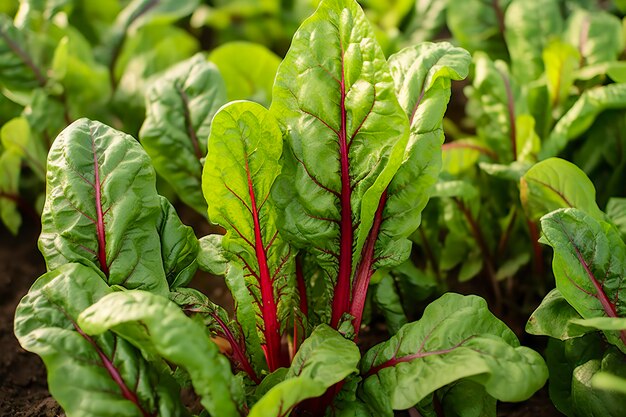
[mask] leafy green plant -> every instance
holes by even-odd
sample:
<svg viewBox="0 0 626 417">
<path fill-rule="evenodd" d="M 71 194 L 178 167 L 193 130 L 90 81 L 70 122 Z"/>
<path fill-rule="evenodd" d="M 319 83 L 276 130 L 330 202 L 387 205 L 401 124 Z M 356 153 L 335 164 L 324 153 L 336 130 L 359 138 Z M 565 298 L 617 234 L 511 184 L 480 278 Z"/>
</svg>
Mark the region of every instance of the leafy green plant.
<svg viewBox="0 0 626 417">
<path fill-rule="evenodd" d="M 197 241 L 192 231 L 181 223 L 169 202 L 156 192 L 154 171 L 147 155 L 135 139 L 103 124 L 82 119 L 67 127 L 55 141 L 48 157 L 47 193 L 40 246 L 50 272 L 40 277 L 16 310 L 15 331 L 23 347 L 40 355 L 48 367 L 50 389 L 69 415 L 191 415 L 178 399 L 180 389 L 191 384 L 208 415 L 231 416 L 339 415 L 344 416 L 393 415 L 393 410 L 419 407 L 425 415 L 433 415 L 433 403 L 462 415 L 479 406 L 483 415 L 495 415 L 496 400 L 520 401 L 532 395 L 547 379 L 545 364 L 537 353 L 520 345 L 514 333 L 491 313 L 480 297 L 447 294 L 430 304 L 420 321 L 400 325 L 394 337 L 362 353 L 357 345 L 370 281 L 375 271 L 406 262 L 412 245 L 406 238 L 415 231 L 439 170 L 443 115 L 449 99 L 451 81 L 466 76 L 470 58 L 464 51 L 447 44 L 422 44 L 402 50 L 387 61 L 361 8 L 352 0 L 326 0 L 299 28 L 277 74 L 269 110 L 254 102 L 238 101 L 225 105 L 212 117 L 202 178 L 202 191 L 207 202 L 209 219 L 226 229 L 226 235 L 209 235 Z M 198 291 L 186 287 L 198 266 L 224 277 L 237 306 L 233 317 Z M 183 111 L 171 124 L 176 135 L 184 135 L 189 125 Z M 210 99 L 188 114 L 209 114 L 214 103 Z M 174 86 L 187 87 L 175 71 L 171 79 Z M 472 389 L 473 399 L 463 396 L 464 389 Z"/>
<path fill-rule="evenodd" d="M 626 248 L 618 230 L 598 207 L 595 201 L 595 190 L 591 182 L 580 169 L 566 161 L 552 158 L 537 164 L 522 177 L 522 200 L 532 216 L 541 217 L 542 241 L 554 249 L 553 268 L 557 287 L 550 292 L 530 318 L 525 330 L 533 334 L 551 336 L 545 355 L 550 369 L 550 396 L 557 408 L 568 416 L 584 416 L 598 414 L 613 416 L 621 415 L 626 398 L 618 389 L 620 378 L 626 375 L 623 363 L 626 350 L 626 331 L 621 290 L 624 284 L 624 260 Z"/>
</svg>

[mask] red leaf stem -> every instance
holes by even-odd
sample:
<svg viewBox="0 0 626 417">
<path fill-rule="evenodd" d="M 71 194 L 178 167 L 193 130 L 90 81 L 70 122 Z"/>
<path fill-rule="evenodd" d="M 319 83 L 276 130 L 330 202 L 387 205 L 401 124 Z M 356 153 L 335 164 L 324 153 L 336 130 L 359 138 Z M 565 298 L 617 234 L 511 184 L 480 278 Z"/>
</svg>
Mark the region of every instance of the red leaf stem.
<svg viewBox="0 0 626 417">
<path fill-rule="evenodd" d="M 75 323 L 73 323 L 75 329 L 96 351 L 104 367 L 109 375 L 118 386 L 120 388 L 123 397 L 137 406 L 143 417 L 156 417 L 158 413 L 150 413 L 142 407 L 136 393 L 129 389 L 122 377 L 119 371 L 95 341 L 95 340 L 88 335 Z"/>
<path fill-rule="evenodd" d="M 261 312 L 264 323 L 265 346 L 264 351 L 266 355 L 269 371 L 271 372 L 286 364 L 282 352 L 280 330 L 277 315 L 277 306 L 274 297 L 273 281 L 268 266 L 266 250 L 264 246 L 262 237 L 258 211 L 247 156 L 246 154 L 245 166 L 247 177 L 254 227 L 254 232 L 255 236 L 254 247 L 259 268 L 259 281 L 261 293 Z"/>
<path fill-rule="evenodd" d="M 351 193 L 347 136 L 347 114 L 345 105 L 346 95 L 346 91 L 344 69 L 344 52 L 342 47 L 341 57 L 340 102 L 341 125 L 338 137 L 340 152 L 341 178 L 341 196 L 340 194 L 341 208 L 340 243 L 339 269 L 337 280 L 334 290 L 334 294 L 332 310 L 331 326 L 336 328 L 343 314 L 349 311 L 352 268 L 353 228 L 352 220 Z"/>
<path fill-rule="evenodd" d="M 210 313 L 211 315 L 218 324 L 222 330 L 223 335 L 230 344 L 233 350 L 232 354 L 232 358 L 236 363 L 237 367 L 241 367 L 242 370 L 247 373 L 250 378 L 258 385 L 261 381 L 252 367 L 245 352 L 245 348 L 242 348 L 224 321 L 215 313 Z"/>
<path fill-rule="evenodd" d="M 98 260 L 102 271 L 103 271 L 107 278 L 109 277 L 109 270 L 106 257 L 106 241 L 104 215 L 102 205 L 102 201 L 101 186 L 98 159 L 95 142 L 92 131 L 90 131 L 94 168 L 94 177 L 95 175 L 93 186 L 95 193 L 96 217 L 96 228 L 98 244 Z"/>
</svg>

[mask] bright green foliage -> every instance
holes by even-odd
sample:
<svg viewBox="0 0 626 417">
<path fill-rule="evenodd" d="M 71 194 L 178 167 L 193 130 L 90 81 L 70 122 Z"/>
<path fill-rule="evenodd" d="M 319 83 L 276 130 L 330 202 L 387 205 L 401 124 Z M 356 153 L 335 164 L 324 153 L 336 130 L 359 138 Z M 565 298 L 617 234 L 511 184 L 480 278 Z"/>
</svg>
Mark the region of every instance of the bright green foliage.
<svg viewBox="0 0 626 417">
<path fill-rule="evenodd" d="M 615 61 L 624 49 L 624 40 L 622 34 L 622 26 L 619 18 L 604 11 L 589 11 L 579 8 L 574 10 L 567 23 L 564 36 L 568 43 L 575 47 L 580 53 L 584 63 L 588 65 L 593 65 L 598 63 Z"/>
<path fill-rule="evenodd" d="M 196 239 L 187 229 L 172 223 L 162 205 L 155 188 L 155 174 L 145 153 L 135 139 L 100 123 L 81 119 L 66 129 L 55 141 L 48 158 L 48 196 L 42 217 L 42 233 L 39 245 L 50 270 L 69 262 L 79 262 L 98 270 L 109 285 L 117 284 L 130 288 L 140 288 L 162 293 L 167 291 L 168 283 L 163 265 L 160 233 L 162 229 L 173 229 L 177 233 L 164 241 L 164 248 L 172 247 L 186 239 Z M 167 261 L 170 282 L 174 283 L 177 278 L 170 273 L 186 270 L 177 263 L 195 264 L 193 253 L 191 259 L 186 258 Z M 191 247 L 182 251 L 188 254 L 193 252 L 193 243 Z"/>
<path fill-rule="evenodd" d="M 170 69 L 153 84 L 146 94 L 146 118 L 139 134 L 142 145 L 151 158 L 154 166 L 158 173 L 165 178 L 184 202 L 202 214 L 206 214 L 206 203 L 201 192 L 201 181 L 203 161 L 207 152 L 207 142 L 212 119 L 217 111 L 226 101 L 226 90 L 219 72 L 215 66 L 208 62 L 203 55 L 198 54 L 193 57 L 176 65 Z"/>
<path fill-rule="evenodd" d="M 477 51 L 485 51 L 495 58 L 502 59 L 507 57 L 507 49 L 504 43 L 505 27 L 505 14 L 512 0 L 470 0 L 465 3 L 463 7 L 456 7 L 452 5 L 447 10 L 447 24 L 455 39 L 457 39 L 462 47 L 473 53 Z"/>
<path fill-rule="evenodd" d="M 533 1 L 519 0 L 513 0 L 506 11 L 505 22 L 505 36 L 511 60 L 512 71 L 518 82 L 526 83 L 537 79 L 543 72 L 542 53 L 552 40 L 560 36 L 563 29 L 563 21 L 558 0 L 537 0 Z"/>
<path fill-rule="evenodd" d="M 371 26 L 355 0 L 325 0 L 297 32 L 282 64 L 262 48 L 235 43 L 211 55 L 218 69 L 200 54 L 163 72 L 200 47 L 192 33 L 209 20 L 221 37 L 238 29 L 223 29 L 237 17 L 229 7 L 247 5 L 239 19 L 278 14 L 278 1 L 217 3 L 212 17 L 194 1 L 176 8 L 176 2 L 137 0 L 127 4 L 110 30 L 96 22 L 112 22 L 114 12 L 90 8 L 102 12 L 84 39 L 62 32 L 51 72 L 51 89 L 68 88 L 90 72 L 72 60 L 81 58 L 92 66 L 103 96 L 92 109 L 133 131 L 139 125 L 146 90 L 148 114 L 140 135 L 147 152 L 133 138 L 103 124 L 80 118 L 55 139 L 48 157 L 47 190 L 40 247 L 51 270 L 17 308 L 16 331 L 24 347 L 42 355 L 52 373 L 60 362 L 68 372 L 86 369 L 84 379 L 105 391 L 112 407 L 100 415 L 190 415 L 178 401 L 180 389 L 190 381 L 204 408 L 202 415 L 237 416 L 331 415 L 344 417 L 391 416 L 394 409 L 432 410 L 439 401 L 449 416 L 495 415 L 496 400 L 522 401 L 544 384 L 547 370 L 539 354 L 520 346 L 513 332 L 488 311 L 485 300 L 448 293 L 426 309 L 421 320 L 410 324 L 416 305 L 444 286 L 437 274 L 460 265 L 459 280 L 471 278 L 492 263 L 488 256 L 462 260 L 479 246 L 494 252 L 494 236 L 480 234 L 482 203 L 477 185 L 446 175 L 438 184 L 443 138 L 443 118 L 451 93 L 451 82 L 469 75 L 470 55 L 448 43 L 412 45 L 386 59 L 377 37 L 391 50 L 398 39 Z M 521 104 L 525 93 L 500 76 L 497 87 L 502 110 L 515 116 L 508 120 L 510 145 L 521 150 L 484 169 L 501 178 L 519 178 L 539 149 L 534 120 Z M 432 192 L 451 231 L 441 258 L 443 267 L 421 272 L 409 258 L 413 241 L 431 239 L 438 232 L 415 233 Z M 227 233 L 196 239 L 192 230 L 182 224 L 171 204 L 156 192 L 156 168 L 185 203 L 202 212 L 198 175 L 209 219 Z M 65 316 L 55 312 L 56 325 L 77 340 L 72 353 L 92 355 L 88 362 L 41 348 L 58 340 L 36 339 L 49 315 L 34 313 L 31 304 L 50 303 L 68 310 Z M 38 110 L 50 105 L 50 121 L 38 113 L 26 119 L 37 136 L 50 129 L 59 114 L 71 120 L 79 101 L 40 89 L 33 94 Z M 233 315 L 198 291 L 186 287 L 198 267 L 224 278 L 236 305 Z M 384 313 L 395 335 L 361 357 L 357 343 L 360 329 L 377 308 Z M 377 4 L 377 21 L 383 28 L 402 19 L 413 5 L 404 1 L 386 9 Z M 91 395 L 66 395 L 60 382 L 60 400 L 70 415 L 82 415 L 77 400 Z M 502 263 L 498 276 L 507 278 L 529 259 L 524 252 L 510 263 Z M 22 22 L 43 22 L 47 10 L 25 13 Z M 252 101 L 236 101 L 218 108 L 227 96 L 271 103 L 269 110 Z M 474 165 L 495 153 L 481 142 Z M 90 415 L 97 415 L 103 402 L 86 400 Z M 186 29 L 170 24 L 194 11 Z M 113 41 L 90 55 L 92 45 L 108 36 Z M 310 3 L 285 5 L 296 14 L 308 10 Z M 515 208 L 502 216 L 506 224 L 515 224 Z M 615 323 L 577 323 L 579 327 L 615 326 Z M 76 20 L 68 3 L 56 8 Z M 370 281 L 376 286 L 372 304 L 367 302 Z M 36 119 L 47 120 L 45 130 L 33 128 Z M 261 68 L 249 78 L 240 75 L 253 66 Z M 458 173 L 478 171 L 464 163 Z M 242 55 L 234 65 L 233 50 Z M 510 99 L 517 109 L 509 113 Z"/>
<path fill-rule="evenodd" d="M 190 416 L 180 402 L 178 388 L 172 377 L 144 359 L 139 351 L 123 338 L 111 332 L 105 332 L 98 336 L 88 336 L 78 321 L 78 315 L 85 309 L 112 291 L 97 272 L 91 268 L 80 264 L 69 263 L 40 277 L 16 309 L 15 333 L 23 347 L 41 356 L 48 370 L 48 385 L 51 393 L 64 409 L 68 417 L 107 417 L 120 416 L 137 417 L 157 413 L 161 416 Z M 159 312 L 159 320 L 163 318 Z"/>
<path fill-rule="evenodd" d="M 626 268 L 626 245 L 613 226 L 595 219 L 580 209 L 562 209 L 553 212 L 542 218 L 542 229 L 545 236 L 544 241 L 554 248 L 553 268 L 558 289 L 563 296 L 576 310 L 585 319 L 600 317 L 626 317 L 626 310 L 622 288 L 625 284 Z M 626 332 L 605 331 L 608 341 L 626 353 Z"/>
<path fill-rule="evenodd" d="M 270 337 L 277 338 L 293 313 L 294 294 L 293 257 L 295 253 L 279 233 L 276 225 L 277 215 L 273 201 L 270 197 L 270 190 L 280 171 L 279 159 L 282 152 L 282 136 L 277 123 L 269 112 L 259 104 L 248 102 L 234 102 L 222 108 L 213 120 L 207 159 L 203 175 L 203 191 L 209 204 L 208 213 L 212 221 L 225 227 L 227 232 L 222 242 L 226 255 L 246 271 L 246 285 L 258 301 L 258 320 L 253 326 L 263 333 L 266 344 L 276 343 Z"/>
<path fill-rule="evenodd" d="M 423 43 L 414 48 L 409 47 L 390 57 L 389 62 L 399 102 L 408 118 L 410 125 L 410 133 L 402 164 L 386 190 L 387 198 L 378 240 L 376 244 L 375 254 L 384 260 L 378 266 L 398 264 L 407 259 L 410 242 L 402 237 L 407 237 L 415 231 L 420 224 L 421 212 L 427 203 L 429 194 L 437 179 L 441 165 L 441 145 L 443 141 L 443 131 L 441 123 L 449 100 L 451 81 L 464 79 L 468 75 L 470 57 L 467 51 L 445 43 L 437 44 Z"/>
<path fill-rule="evenodd" d="M 201 398 L 203 406 L 212 414 L 228 417 L 239 415 L 237 403 L 243 400 L 242 388 L 231 373 L 227 359 L 220 355 L 217 346 L 209 340 L 203 327 L 190 319 L 173 303 L 163 297 L 142 291 L 127 291 L 110 294 L 82 312 L 77 323 L 88 334 L 96 335 L 112 330 L 130 340 L 142 350 L 155 353 L 164 359 L 183 368 L 188 372 L 196 392 Z"/>
<path fill-rule="evenodd" d="M 311 334 L 301 346 L 298 352 L 293 358 L 291 366 L 284 376 L 284 380 L 276 385 L 264 394 L 262 398 L 250 411 L 249 416 L 258 417 L 276 417 L 284 415 L 285 411 L 291 409 L 303 400 L 321 396 L 330 387 L 358 371 L 357 366 L 360 356 L 357 346 L 352 342 L 344 338 L 340 333 L 325 325 L 320 325 Z"/>
<path fill-rule="evenodd" d="M 520 180 L 520 197 L 526 213 L 532 220 L 536 220 L 556 209 L 573 207 L 581 209 L 598 219 L 602 219 L 604 215 L 596 205 L 596 191 L 591 181 L 580 169 L 573 164 L 565 160 L 557 158 L 550 158 L 533 166 Z"/>
<path fill-rule="evenodd" d="M 592 89 L 585 91 L 568 111 L 557 123 L 551 133 L 542 146 L 540 157 L 542 159 L 549 157 L 555 156 L 564 149 L 568 142 L 578 137 L 588 129 L 601 112 L 610 109 L 624 109 L 626 106 L 626 84 L 612 84 L 605 86 Z"/>
<path fill-rule="evenodd" d="M 245 42 L 231 42 L 214 49 L 209 56 L 209 60 L 217 66 L 224 79 L 226 86 L 228 101 L 245 99 L 255 101 L 267 106 L 271 103 L 273 82 L 281 59 L 269 50 L 261 45 Z"/>
<path fill-rule="evenodd" d="M 517 401 L 525 398 L 544 384 L 547 378 L 547 370 L 539 354 L 520 345 L 512 331 L 490 313 L 484 300 L 470 296 L 466 297 L 451 293 L 430 304 L 418 322 L 407 324 L 387 342 L 377 345 L 366 353 L 361 364 L 361 371 L 364 377 L 363 398 L 381 415 L 392 415 L 390 410 L 408 408 L 436 390 L 458 379 L 467 378 L 482 385 L 491 396 L 504 401 Z M 411 390 L 403 389 L 407 386 L 413 386 Z"/>
<path fill-rule="evenodd" d="M 3 87 L 8 89 L 17 93 L 24 93 L 35 88 L 46 86 L 47 80 L 37 62 L 28 54 L 28 47 L 24 33 L 18 30 L 6 15 L 0 15 L 0 83 Z"/>
<path fill-rule="evenodd" d="M 291 47 L 279 69 L 274 87 L 271 111 L 288 132 L 287 142 L 294 157 L 287 161 L 293 165 L 286 171 L 295 174 L 295 184 L 291 175 L 288 179 L 291 186 L 282 228 L 299 246 L 311 245 L 310 251 L 316 254 L 320 263 L 334 275 L 338 270 L 338 260 L 327 253 L 341 253 L 339 225 L 335 222 L 342 220 L 342 216 L 350 216 L 355 229 L 354 240 L 350 239 L 350 255 L 356 264 L 373 220 L 379 199 L 401 162 L 408 134 L 407 120 L 395 97 L 393 81 L 384 57 L 370 26 L 355 2 L 331 1 L 323 2 L 316 14 L 305 21 L 294 37 Z M 350 187 L 351 193 L 341 192 Z"/>
</svg>

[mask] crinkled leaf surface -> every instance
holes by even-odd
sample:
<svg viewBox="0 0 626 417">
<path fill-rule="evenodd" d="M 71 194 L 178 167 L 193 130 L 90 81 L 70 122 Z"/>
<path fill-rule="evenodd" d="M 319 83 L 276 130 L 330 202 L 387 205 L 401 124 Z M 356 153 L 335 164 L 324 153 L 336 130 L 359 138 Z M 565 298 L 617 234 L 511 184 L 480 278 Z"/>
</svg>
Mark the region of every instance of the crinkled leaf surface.
<svg viewBox="0 0 626 417">
<path fill-rule="evenodd" d="M 409 408 L 434 391 L 457 380 L 468 378 L 484 386 L 488 394 L 502 401 L 520 401 L 529 397 L 544 384 L 547 378 L 547 369 L 540 355 L 532 350 L 522 346 L 509 328 L 490 313 L 484 300 L 475 296 L 464 296 L 448 293 L 429 305 L 420 320 L 406 325 L 388 341 L 375 346 L 367 352 L 361 363 L 361 372 L 364 377 L 362 398 L 378 411 L 380 415 L 391 416 L 391 409 L 404 409 Z"/>
<path fill-rule="evenodd" d="M 410 122 L 410 135 L 405 151 L 403 162 L 386 190 L 381 224 L 374 254 L 381 265 L 397 264 L 405 260 L 398 252 L 398 244 L 410 249 L 410 244 L 403 239 L 415 231 L 420 224 L 421 212 L 427 203 L 432 188 L 436 182 L 441 168 L 441 145 L 443 141 L 442 121 L 450 96 L 451 80 L 460 80 L 466 77 L 469 71 L 470 57 L 468 52 L 447 43 L 423 43 L 413 47 L 406 48 L 390 57 L 389 63 L 399 101 Z"/>
<path fill-rule="evenodd" d="M 261 398 L 250 411 L 249 417 L 277 417 L 287 416 L 299 403 L 308 398 L 319 397 L 329 388 L 354 373 L 358 372 L 357 366 L 360 356 L 358 348 L 353 342 L 346 339 L 338 332 L 326 325 L 322 324 L 315 329 L 312 333 L 303 343 L 295 356 L 283 382 L 276 385 Z"/>
<path fill-rule="evenodd" d="M 201 398 L 202 405 L 212 414 L 226 417 L 239 416 L 239 406 L 243 399 L 242 388 L 232 374 L 227 359 L 219 353 L 218 347 L 209 339 L 203 326 L 186 316 L 178 306 L 164 297 L 143 291 L 135 290 L 109 294 L 81 313 L 78 319 L 78 324 L 87 334 L 96 335 L 111 330 L 130 338 L 135 343 L 142 343 L 138 347 L 157 354 L 166 360 L 185 369 L 189 374 L 195 391 Z"/>
<path fill-rule="evenodd" d="M 217 111 L 226 101 L 226 89 L 220 73 L 214 65 L 208 62 L 202 54 L 198 54 L 176 65 L 161 76 L 151 86 L 146 95 L 146 118 L 139 135 L 142 145 L 151 158 L 156 171 L 167 180 L 182 200 L 201 214 L 206 214 L 206 204 L 201 191 L 202 165 L 207 152 L 207 143 L 212 119 Z"/>
<path fill-rule="evenodd" d="M 523 206 L 529 218 L 535 221 L 550 212 L 559 208 L 568 208 L 572 207 L 580 209 L 588 213 L 595 218 L 600 219 L 604 218 L 604 214 L 599 209 L 596 203 L 596 192 L 593 184 L 583 171 L 575 165 L 565 160 L 557 158 L 550 158 L 535 165 L 524 174 L 520 181 L 520 197 Z"/>
<path fill-rule="evenodd" d="M 228 264 L 228 261 L 224 255 L 224 251 L 222 245 L 223 236 L 221 235 L 214 234 L 212 235 L 205 236 L 199 239 L 199 249 L 197 261 L 200 269 L 215 275 L 225 275 Z"/>
<path fill-rule="evenodd" d="M 553 269 L 558 289 L 566 300 L 571 304 L 584 319 L 599 317 L 626 317 L 626 302 L 624 292 L 626 272 L 626 245 L 621 239 L 617 230 L 608 223 L 600 222 L 579 209 L 560 209 L 543 217 L 541 223 L 545 242 L 554 248 Z M 626 352 L 626 329 L 618 332 L 605 332 L 609 341 Z"/>
<path fill-rule="evenodd" d="M 271 103 L 273 82 L 279 65 L 281 61 L 279 57 L 263 45 L 247 42 L 229 42 L 214 49 L 209 56 L 209 60 L 217 66 L 224 80 L 229 101 L 246 99 L 254 101 L 267 106 Z"/>
<path fill-rule="evenodd" d="M 285 211 L 281 219 L 281 228 L 292 241 L 315 254 L 319 263 L 327 272 L 343 305 L 334 309 L 333 324 L 337 323 L 342 313 L 347 311 L 351 277 L 372 224 L 381 195 L 401 163 L 408 136 L 407 118 L 395 97 L 394 85 L 386 61 L 372 29 L 358 4 L 352 0 L 326 0 L 321 3 L 315 14 L 305 21 L 294 36 L 291 47 L 279 69 L 274 86 L 271 110 L 285 130 L 288 156 L 277 194 Z"/>
<path fill-rule="evenodd" d="M 40 277 L 20 303 L 16 311 L 15 334 L 24 348 L 41 356 L 48 371 L 48 385 L 51 393 L 64 409 L 69 417 L 108 417 L 121 416 L 144 417 L 157 415 L 162 416 L 189 416 L 180 402 L 179 388 L 171 377 L 159 372 L 141 356 L 140 352 L 124 339 L 110 332 L 105 332 L 98 336 L 88 336 L 77 322 L 79 313 L 112 291 L 94 270 L 81 264 L 68 263 Z"/>
<path fill-rule="evenodd" d="M 281 169 L 279 160 L 282 152 L 282 136 L 278 125 L 271 114 L 258 103 L 239 101 L 225 106 L 216 115 L 213 121 L 209 143 L 209 150 L 203 176 L 203 191 L 209 205 L 208 211 L 210 219 L 228 229 L 222 243 L 227 255 L 245 269 L 245 277 L 248 288 L 255 298 L 258 317 L 257 324 L 263 335 L 268 353 L 270 372 L 279 367 L 281 329 L 284 330 L 288 318 L 292 313 L 295 300 L 293 265 L 293 252 L 288 243 L 279 234 L 276 225 L 277 215 L 273 201 L 270 197 L 270 190 Z"/>
<path fill-rule="evenodd" d="M 55 140 L 48 157 L 47 196 L 42 216 L 42 232 L 39 244 L 50 270 L 69 262 L 83 263 L 99 271 L 109 285 L 122 285 L 127 288 L 139 288 L 160 293 L 167 293 L 167 284 L 163 264 L 159 233 L 160 219 L 162 215 L 161 202 L 155 188 L 155 175 L 148 157 L 135 139 L 98 122 L 80 119 L 65 129 Z"/>
<path fill-rule="evenodd" d="M 615 198 L 610 198 L 606 206 L 605 211 L 608 217 L 611 221 L 621 231 L 622 237 L 626 242 L 626 198 L 621 198 L 613 197 Z"/>
</svg>

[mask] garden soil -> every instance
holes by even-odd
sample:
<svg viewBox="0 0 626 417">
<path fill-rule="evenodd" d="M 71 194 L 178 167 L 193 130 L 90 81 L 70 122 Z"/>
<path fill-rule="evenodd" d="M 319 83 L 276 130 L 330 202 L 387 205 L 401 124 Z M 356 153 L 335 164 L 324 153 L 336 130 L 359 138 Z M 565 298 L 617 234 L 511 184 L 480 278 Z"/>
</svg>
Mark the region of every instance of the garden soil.
<svg viewBox="0 0 626 417">
<path fill-rule="evenodd" d="M 35 224 L 25 224 L 18 237 L 14 237 L 5 229 L 0 226 L 0 417 L 48 417 L 65 416 L 62 410 L 50 395 L 47 389 L 45 368 L 39 357 L 23 350 L 19 345 L 13 333 L 13 321 L 15 308 L 36 278 L 45 272 L 45 263 L 36 246 L 39 229 Z M 500 404 L 498 408 L 498 417 L 552 417 L 561 415 L 553 407 L 544 388 L 528 401 L 518 404 Z M 222 281 L 201 274 L 194 281 L 195 287 L 210 295 L 212 299 L 231 310 L 232 302 Z M 204 221 L 198 216 L 183 209 L 181 215 L 185 224 L 191 224 L 199 235 L 207 234 L 210 230 Z M 371 345 L 379 341 L 385 332 L 379 325 L 362 335 L 363 344 Z M 188 392 L 183 395 L 183 401 L 193 409 L 197 407 L 197 399 Z M 415 416 L 415 413 L 399 412 L 398 416 Z M 508 323 L 514 328 L 521 328 L 523 324 Z"/>
</svg>

